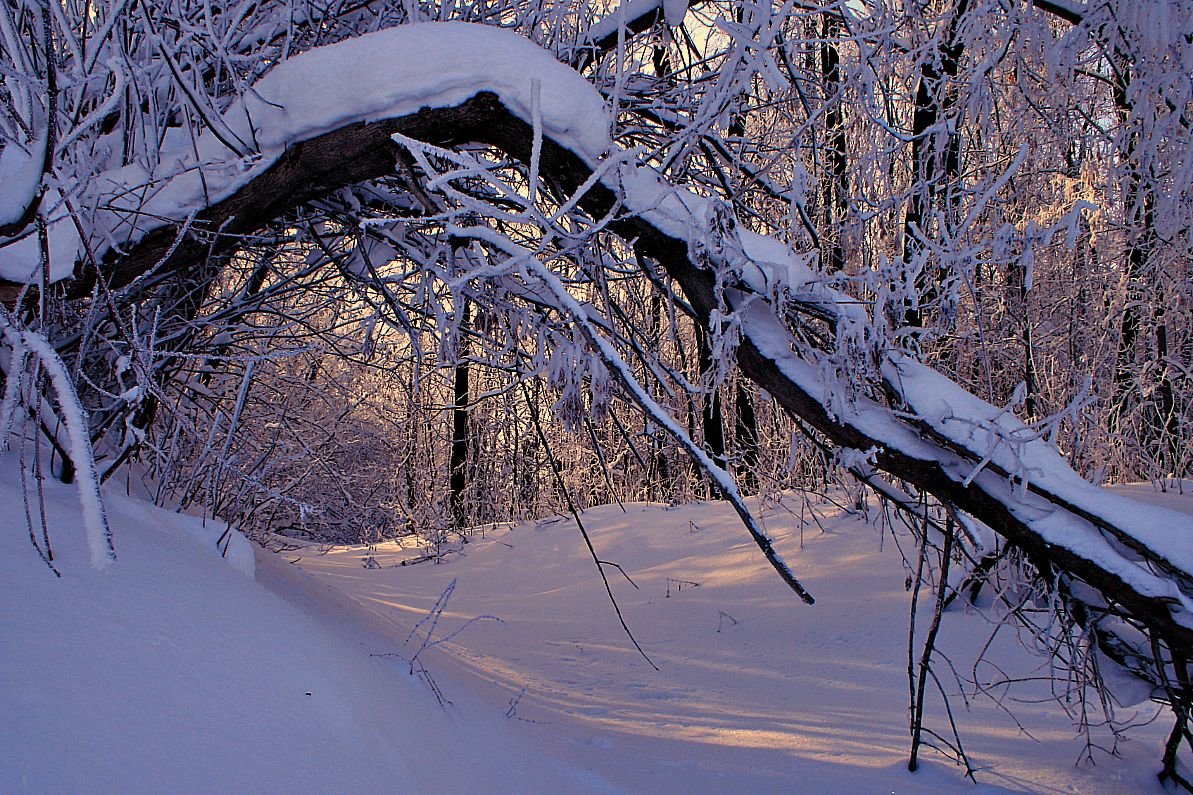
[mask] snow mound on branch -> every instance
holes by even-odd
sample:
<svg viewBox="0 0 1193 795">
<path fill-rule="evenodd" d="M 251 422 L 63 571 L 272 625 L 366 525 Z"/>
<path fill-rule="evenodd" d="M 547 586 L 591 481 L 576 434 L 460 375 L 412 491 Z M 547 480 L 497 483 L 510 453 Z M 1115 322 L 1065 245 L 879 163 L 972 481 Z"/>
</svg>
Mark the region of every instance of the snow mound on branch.
<svg viewBox="0 0 1193 795">
<path fill-rule="evenodd" d="M 41 179 L 46 141 L 44 135 L 26 152 L 11 142 L 0 153 L 0 184 L 4 185 L 4 191 L 0 193 L 0 226 L 15 223 L 35 199 Z"/>
<path fill-rule="evenodd" d="M 409 115 L 424 107 L 450 107 L 485 91 L 495 92 L 511 111 L 528 122 L 539 115 L 544 134 L 592 162 L 610 147 L 610 115 L 601 96 L 579 74 L 527 39 L 506 29 L 456 22 L 399 26 L 312 50 L 280 63 L 229 108 L 218 122 L 195 142 L 175 139 L 167 143 L 152 171 L 140 162 L 99 175 L 82 204 L 98 208 L 92 236 L 98 257 L 111 246 L 133 244 L 155 228 L 184 220 L 194 212 L 225 199 L 270 168 L 289 147 L 344 126 Z M 35 235 L 0 246 L 0 278 L 18 282 L 35 280 L 39 253 Z M 70 218 L 59 218 L 50 226 L 61 242 L 51 246 L 51 281 L 69 278 L 82 251 Z"/>
<path fill-rule="evenodd" d="M 263 151 L 271 151 L 356 121 L 366 122 L 410 114 L 425 106 L 442 107 L 460 103 L 483 91 L 495 91 L 516 115 L 530 121 L 537 102 L 545 134 L 582 155 L 597 156 L 608 147 L 610 118 L 603 99 L 584 78 L 525 37 L 509 30 L 460 22 L 445 22 L 396 27 L 310 51 L 280 65 L 260 80 L 242 104 L 224 115 L 230 126 L 240 136 L 253 135 Z"/>
</svg>

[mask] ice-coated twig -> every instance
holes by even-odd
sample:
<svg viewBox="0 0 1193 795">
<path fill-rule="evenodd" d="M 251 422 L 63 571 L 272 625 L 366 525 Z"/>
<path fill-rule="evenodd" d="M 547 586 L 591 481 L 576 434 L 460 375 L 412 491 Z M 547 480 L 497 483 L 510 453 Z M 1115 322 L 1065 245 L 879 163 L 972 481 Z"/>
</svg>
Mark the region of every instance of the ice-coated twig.
<svg viewBox="0 0 1193 795">
<path fill-rule="evenodd" d="M 0 308 L 0 330 L 15 360 L 29 353 L 38 359 L 48 375 L 58 400 L 69 443 L 68 449 L 78 477 L 78 493 L 83 512 L 85 534 L 90 552 L 91 564 L 98 569 L 103 569 L 117 558 L 99 485 L 85 411 L 80 402 L 68 369 L 57 352 L 44 336 L 24 327 L 5 308 Z"/>
</svg>

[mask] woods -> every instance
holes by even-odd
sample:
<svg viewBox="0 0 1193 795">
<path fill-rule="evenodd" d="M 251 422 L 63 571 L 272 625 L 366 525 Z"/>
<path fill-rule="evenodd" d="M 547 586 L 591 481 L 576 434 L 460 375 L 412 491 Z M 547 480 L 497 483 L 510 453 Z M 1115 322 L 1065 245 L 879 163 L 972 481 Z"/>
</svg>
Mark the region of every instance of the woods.
<svg viewBox="0 0 1193 795">
<path fill-rule="evenodd" d="M 615 500 L 730 500 L 765 557 L 804 601 L 813 601 L 744 504 L 742 490 L 769 495 L 851 477 L 871 488 L 917 536 L 916 587 L 936 588 L 938 611 L 965 589 L 1035 588 L 1056 621 L 1039 630 L 1078 682 L 1100 683 L 1099 666 L 1116 665 L 1145 681 L 1174 717 L 1162 775 L 1191 789 L 1178 757 L 1193 748 L 1189 649 L 1193 647 L 1193 527 L 1186 516 L 1140 506 L 1092 485 L 1146 479 L 1169 487 L 1188 475 L 1190 434 L 1193 9 L 1187 2 L 762 4 L 742 2 L 428 4 L 379 2 L 217 4 L 176 2 L 9 4 L 0 13 L 4 82 L 0 94 L 0 296 L 6 345 L 4 428 L 18 412 L 35 415 L 100 506 L 93 480 L 134 479 L 163 505 L 206 511 L 260 532 L 289 529 L 327 540 L 371 540 L 413 530 L 441 540 L 489 523 Z M 933 654 L 931 634 L 910 673 L 917 736 Z M 114 545 L 98 508 L 90 513 L 98 560 Z M 52 568 L 52 538 L 34 539 Z"/>
</svg>

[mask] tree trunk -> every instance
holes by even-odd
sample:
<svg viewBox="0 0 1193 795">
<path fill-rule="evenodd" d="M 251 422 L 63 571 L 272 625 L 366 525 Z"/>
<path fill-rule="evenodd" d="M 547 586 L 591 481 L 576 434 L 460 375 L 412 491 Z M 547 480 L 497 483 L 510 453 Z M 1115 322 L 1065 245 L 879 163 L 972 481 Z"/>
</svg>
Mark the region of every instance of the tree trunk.
<svg viewBox="0 0 1193 795">
<path fill-rule="evenodd" d="M 726 462 L 726 449 L 724 431 L 724 423 L 721 405 L 719 385 L 705 383 L 714 366 L 707 332 L 701 326 L 697 326 L 697 340 L 700 381 L 707 391 L 701 395 L 701 416 L 704 446 L 718 466 L 725 468 Z M 723 495 L 715 485 L 710 483 L 708 492 L 711 499 L 722 499 Z"/>
<path fill-rule="evenodd" d="M 735 396 L 735 452 L 737 461 L 736 472 L 738 483 L 744 494 L 753 494 L 758 491 L 760 482 L 758 470 L 760 463 L 760 438 L 751 386 L 744 379 L 738 378 L 736 383 Z"/>
<path fill-rule="evenodd" d="M 822 227 L 820 231 L 822 263 L 832 272 L 844 270 L 843 226 L 849 204 L 847 185 L 847 141 L 845 135 L 839 50 L 835 41 L 841 36 L 841 19 L 836 13 L 825 13 L 822 17 L 822 41 L 820 47 L 820 69 L 825 95 L 825 131 L 827 147 L 827 174 L 822 181 Z"/>
<path fill-rule="evenodd" d="M 914 272 L 915 300 L 907 300 L 904 320 L 907 326 L 919 328 L 924 326 L 925 309 L 939 298 L 943 279 L 948 275 L 939 268 L 928 268 L 925 260 L 923 240 L 943 212 L 947 213 L 954 187 L 960 173 L 960 142 L 956 131 L 942 132 L 938 127 L 946 122 L 956 102 L 957 92 L 951 84 L 957 75 L 965 44 L 958 36 L 969 7 L 969 0 L 960 0 L 953 11 L 937 55 L 939 70 L 934 60 L 926 60 L 921 66 L 912 119 L 912 149 L 910 193 L 903 226 L 903 261 L 909 272 Z M 945 207 L 941 207 L 937 199 L 943 195 Z"/>
<path fill-rule="evenodd" d="M 1124 305 L 1115 360 L 1114 389 L 1109 426 L 1114 434 L 1135 435 L 1153 470 L 1137 473 L 1145 477 L 1165 477 L 1175 470 L 1181 445 L 1179 419 L 1175 410 L 1175 393 L 1169 369 L 1167 331 L 1164 318 L 1163 289 L 1148 284 L 1156 280 L 1160 267 L 1155 258 L 1157 247 L 1155 177 L 1151 168 L 1142 162 L 1139 133 L 1133 130 L 1128 132 L 1122 157 L 1127 167 L 1124 216 L 1127 224 L 1128 245 L 1124 263 Z M 1121 122 L 1126 126 L 1132 123 L 1133 109 L 1131 95 L 1132 74 L 1128 55 L 1116 49 L 1114 57 L 1121 62 L 1116 75 L 1114 98 Z M 1151 297 L 1153 328 L 1151 341 L 1145 339 L 1144 318 Z M 1146 370 L 1156 385 L 1153 398 L 1140 380 Z"/>
<path fill-rule="evenodd" d="M 463 531 L 468 525 L 469 515 L 466 494 L 469 485 L 471 438 L 469 396 L 470 367 L 467 359 L 469 348 L 467 334 L 470 323 L 471 306 L 467 298 L 462 298 L 462 312 L 453 378 L 452 434 L 449 461 L 449 504 L 454 527 L 458 531 Z"/>
</svg>

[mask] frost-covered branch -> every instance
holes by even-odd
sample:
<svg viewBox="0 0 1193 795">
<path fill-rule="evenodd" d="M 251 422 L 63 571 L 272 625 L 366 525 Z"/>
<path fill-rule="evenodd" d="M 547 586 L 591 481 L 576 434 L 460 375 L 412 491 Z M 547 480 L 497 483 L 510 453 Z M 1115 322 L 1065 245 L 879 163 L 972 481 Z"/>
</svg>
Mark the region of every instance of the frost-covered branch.
<svg viewBox="0 0 1193 795">
<path fill-rule="evenodd" d="M 62 422 L 65 427 L 69 453 L 77 474 L 79 495 L 84 521 L 84 530 L 93 567 L 102 569 L 116 559 L 111 530 L 108 525 L 91 445 L 86 413 L 79 402 L 71 373 L 54 348 L 44 336 L 22 326 L 7 310 L 0 308 L 0 328 L 7 350 L 3 352 L 11 365 L 20 365 L 29 360 L 35 361 L 48 376 L 59 404 Z M 0 418 L 0 427 L 6 431 L 12 427 L 10 412 L 16 411 L 16 400 L 10 398 L 24 389 L 39 401 L 41 397 L 35 386 L 21 384 L 27 376 L 24 367 L 10 366 L 5 370 L 6 392 L 3 408 L 6 416 Z"/>
</svg>

